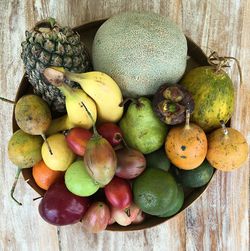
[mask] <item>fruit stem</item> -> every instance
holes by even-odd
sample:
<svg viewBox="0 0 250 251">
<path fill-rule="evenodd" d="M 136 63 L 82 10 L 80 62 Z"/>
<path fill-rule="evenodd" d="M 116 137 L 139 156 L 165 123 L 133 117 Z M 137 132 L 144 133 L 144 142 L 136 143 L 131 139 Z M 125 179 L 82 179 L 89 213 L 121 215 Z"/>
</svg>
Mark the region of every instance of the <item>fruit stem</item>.
<svg viewBox="0 0 250 251">
<path fill-rule="evenodd" d="M 46 68 L 43 73 L 43 74 L 47 81 L 56 87 L 59 88 L 64 85 L 64 80 L 65 78 L 64 73 L 58 70 L 51 68 Z"/>
<path fill-rule="evenodd" d="M 188 109 L 190 108 L 186 109 L 186 116 L 185 129 L 190 129 L 190 109 Z"/>
<path fill-rule="evenodd" d="M 127 149 L 130 149 L 123 137 L 122 136 L 122 141 L 124 145 Z"/>
<path fill-rule="evenodd" d="M 33 201 L 35 201 L 39 199 L 43 198 L 43 196 L 38 196 L 40 197 L 33 198 Z"/>
<path fill-rule="evenodd" d="M 18 167 L 18 169 L 16 173 L 15 179 L 11 189 L 11 197 L 17 204 L 21 206 L 23 204 L 21 203 L 15 199 L 14 194 L 14 193 L 18 180 L 19 177 L 22 169 Z"/>
<path fill-rule="evenodd" d="M 228 131 L 225 124 L 223 120 L 220 120 L 220 123 L 222 127 L 223 131 L 223 132 L 225 136 L 228 135 Z"/>
<path fill-rule="evenodd" d="M 239 61 L 239 60 L 234 57 L 228 56 L 226 56 L 220 57 L 217 52 L 213 51 L 212 51 L 210 55 L 209 55 L 207 59 L 208 63 L 212 66 L 215 66 L 216 70 L 216 72 L 218 72 L 222 69 L 220 68 L 230 67 L 229 63 L 228 65 L 228 60 L 234 60 L 236 62 L 239 74 L 240 81 L 240 85 L 242 85 L 243 84 L 242 71 Z"/>
<path fill-rule="evenodd" d="M 65 70 L 64 75 L 65 73 L 65 77 L 71 81 L 78 82 L 82 82 L 83 77 L 82 75 L 84 74 L 79 73 L 71 72 L 67 70 Z"/>
<path fill-rule="evenodd" d="M 43 139 L 46 144 L 51 155 L 53 155 L 53 153 L 50 146 L 44 133 L 41 134 L 41 135 Z"/>
<path fill-rule="evenodd" d="M 97 131 L 95 124 L 95 122 L 92 115 L 84 103 L 85 102 L 80 102 L 80 106 L 85 108 L 86 111 L 88 115 L 92 121 L 93 125 L 93 128 L 94 136 L 96 136 L 100 137 L 99 133 Z"/>
<path fill-rule="evenodd" d="M 135 103 L 139 103 L 138 102 L 135 98 L 129 97 L 127 98 L 126 98 L 118 105 L 121 107 L 122 107 L 129 101 L 131 101 Z"/>
<path fill-rule="evenodd" d="M 130 208 L 127 208 L 124 210 L 128 217 L 132 216 L 131 215 Z"/>
<path fill-rule="evenodd" d="M 0 100 L 1 100 L 8 103 L 15 104 L 16 102 L 2 97 L 0 95 Z"/>
</svg>

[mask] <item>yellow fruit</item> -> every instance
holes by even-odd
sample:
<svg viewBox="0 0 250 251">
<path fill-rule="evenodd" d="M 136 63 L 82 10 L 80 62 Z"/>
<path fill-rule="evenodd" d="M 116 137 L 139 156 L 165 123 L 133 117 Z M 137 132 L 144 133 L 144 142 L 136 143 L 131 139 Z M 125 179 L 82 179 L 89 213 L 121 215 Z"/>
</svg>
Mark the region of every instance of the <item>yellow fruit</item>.
<svg viewBox="0 0 250 251">
<path fill-rule="evenodd" d="M 65 75 L 69 80 L 74 81 L 79 83 L 84 91 L 94 100 L 97 108 L 97 114 L 99 122 L 117 122 L 122 117 L 123 111 L 123 107 L 119 106 L 123 99 L 121 91 L 119 87 L 116 83 L 111 77 L 106 74 L 102 72 L 95 71 L 84 73 L 74 73 L 65 71 Z"/>
<path fill-rule="evenodd" d="M 51 84 L 55 86 L 62 91 L 65 97 L 65 103 L 69 121 L 67 121 L 67 118 L 63 118 L 61 122 L 67 123 L 69 122 L 75 126 L 81 127 L 86 129 L 90 129 L 96 121 L 97 116 L 97 112 L 95 103 L 82 89 L 72 88 L 68 86 L 65 82 L 64 70 L 60 68 L 59 69 L 53 68 L 46 68 L 43 73 L 45 77 Z M 86 107 L 92 116 L 92 120 L 89 116 L 85 108 Z"/>
<path fill-rule="evenodd" d="M 181 125 L 171 128 L 167 136 L 165 144 L 165 150 L 168 157 L 172 163 L 180 169 L 189 170 L 193 169 L 199 166 L 204 160 L 206 156 L 207 150 L 207 138 L 205 133 L 202 128 L 195 124 L 189 122 L 189 118 L 190 114 L 188 111 L 186 114 L 186 125 Z"/>
<path fill-rule="evenodd" d="M 68 115 L 67 114 L 52 120 L 52 121 L 49 128 L 46 132 L 46 135 L 50 135 L 55 134 L 61 131 L 68 130 L 74 127 L 76 127 L 69 119 Z"/>
<path fill-rule="evenodd" d="M 206 157 L 208 161 L 213 167 L 222 171 L 231 171 L 238 168 L 243 165 L 246 160 L 248 156 L 248 145 L 244 136 L 238 131 L 232 128 L 224 128 L 226 127 L 215 130 L 208 137 L 208 149 Z"/>
<path fill-rule="evenodd" d="M 97 112 L 95 102 L 90 98 L 88 96 L 83 90 L 79 89 L 71 89 L 67 88 L 68 90 L 63 91 L 65 95 L 66 99 L 66 108 L 67 112 L 70 122 L 77 126 L 87 129 L 89 129 L 93 126 L 93 122 L 87 113 L 82 103 L 85 105 L 91 114 L 95 123 L 97 116 Z"/>
<path fill-rule="evenodd" d="M 232 81 L 228 75 L 224 70 L 216 71 L 215 67 L 209 66 L 204 66 L 200 67 L 196 67 L 185 74 L 180 83 L 191 93 L 195 103 L 194 111 L 191 116 L 191 121 L 195 123 L 201 127 L 205 132 L 211 131 L 220 127 L 220 120 L 224 120 L 225 124 L 230 118 L 233 112 L 234 108 L 234 89 Z"/>
<path fill-rule="evenodd" d="M 45 143 L 42 145 L 41 154 L 42 152 L 42 157 L 45 163 L 50 169 L 60 171 L 65 171 L 75 159 L 75 154 L 71 151 L 66 142 L 65 137 L 63 134 L 54 134 L 47 138 L 47 140 L 50 145 L 53 154 L 51 155 Z"/>
</svg>

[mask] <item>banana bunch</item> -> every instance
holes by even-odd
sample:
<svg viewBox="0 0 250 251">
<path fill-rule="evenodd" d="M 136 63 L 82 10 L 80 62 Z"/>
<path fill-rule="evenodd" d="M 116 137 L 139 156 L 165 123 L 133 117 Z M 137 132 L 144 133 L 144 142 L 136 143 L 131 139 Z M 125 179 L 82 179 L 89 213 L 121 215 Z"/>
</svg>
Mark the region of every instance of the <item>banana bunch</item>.
<svg viewBox="0 0 250 251">
<path fill-rule="evenodd" d="M 45 68 L 44 74 L 45 78 L 52 84 L 61 90 L 65 97 L 65 101 L 67 113 L 68 114 L 52 121 L 51 126 L 47 132 L 48 136 L 59 131 L 69 129 L 73 127 L 78 126 L 88 129 L 91 128 L 96 121 L 101 122 L 117 122 L 122 117 L 123 111 L 123 107 L 120 105 L 122 101 L 122 94 L 120 88 L 112 78 L 103 72 L 94 71 L 85 73 L 76 73 L 70 72 L 61 67 Z M 80 83 L 81 89 L 74 89 L 65 84 L 65 79 Z M 93 120 L 89 117 L 87 112 L 83 106 L 84 103 L 93 118 Z"/>
</svg>

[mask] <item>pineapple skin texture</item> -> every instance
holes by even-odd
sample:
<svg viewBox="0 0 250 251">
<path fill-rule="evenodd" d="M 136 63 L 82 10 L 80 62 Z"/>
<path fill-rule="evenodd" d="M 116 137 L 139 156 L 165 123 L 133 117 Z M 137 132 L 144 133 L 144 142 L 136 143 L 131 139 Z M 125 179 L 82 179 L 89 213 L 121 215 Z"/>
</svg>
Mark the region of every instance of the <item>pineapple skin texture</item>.
<svg viewBox="0 0 250 251">
<path fill-rule="evenodd" d="M 44 69 L 50 66 L 56 66 L 63 67 L 72 72 L 86 72 L 92 70 L 92 67 L 87 49 L 83 42 L 80 41 L 80 36 L 69 27 L 61 27 L 55 22 L 52 26 L 48 27 L 48 25 L 40 26 L 35 26 L 32 30 L 25 33 L 26 39 L 21 43 L 22 49 L 21 58 L 22 58 L 29 81 L 33 88 L 34 92 L 43 98 L 49 105 L 53 111 L 61 112 L 65 112 L 65 99 L 62 93 L 58 89 L 47 82 L 43 76 Z M 68 81 L 68 85 L 72 87 L 79 87 L 76 83 Z"/>
</svg>

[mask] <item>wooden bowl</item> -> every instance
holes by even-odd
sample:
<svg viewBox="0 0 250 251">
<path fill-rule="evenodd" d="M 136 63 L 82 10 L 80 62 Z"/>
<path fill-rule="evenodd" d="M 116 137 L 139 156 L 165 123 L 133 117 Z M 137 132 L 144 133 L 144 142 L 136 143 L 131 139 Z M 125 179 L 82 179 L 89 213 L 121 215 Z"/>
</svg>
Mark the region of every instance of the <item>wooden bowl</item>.
<svg viewBox="0 0 250 251">
<path fill-rule="evenodd" d="M 114 224 L 107 227 L 107 230 L 114 231 L 130 231 L 146 229 L 150 228 L 165 222 L 174 217 L 175 217 L 192 204 L 196 200 L 202 195 L 207 188 L 211 180 L 208 184 L 202 187 L 195 189 L 190 189 L 185 191 L 185 200 L 182 209 L 175 215 L 167 218 L 163 218 L 151 216 L 148 216 L 144 222 L 138 225 L 131 225 L 124 227 L 117 224 Z M 186 72 L 197 66 L 208 65 L 206 56 L 203 52 L 191 39 L 187 37 L 188 47 L 188 52 L 189 58 L 187 63 L 187 67 Z M 99 20 L 97 21 L 89 22 L 75 28 L 73 29 L 78 32 L 82 40 L 85 44 L 91 53 L 92 42 L 94 38 L 95 34 L 97 30 L 105 20 Z M 42 195 L 46 192 L 38 187 L 35 182 L 32 175 L 32 169 L 31 168 L 27 169 L 23 169 L 22 172 L 24 178 L 31 187 L 41 195 Z M 22 79 L 17 92 L 15 100 L 16 101 L 25 94 L 32 92 L 32 86 L 30 85 L 26 76 L 25 75 Z M 19 129 L 16 123 L 13 109 L 12 123 L 13 125 L 13 132 Z"/>
</svg>

